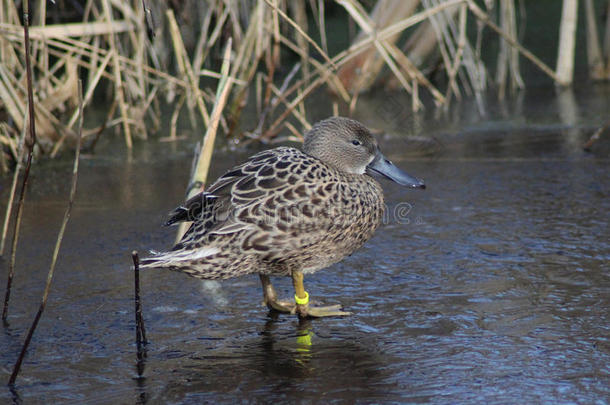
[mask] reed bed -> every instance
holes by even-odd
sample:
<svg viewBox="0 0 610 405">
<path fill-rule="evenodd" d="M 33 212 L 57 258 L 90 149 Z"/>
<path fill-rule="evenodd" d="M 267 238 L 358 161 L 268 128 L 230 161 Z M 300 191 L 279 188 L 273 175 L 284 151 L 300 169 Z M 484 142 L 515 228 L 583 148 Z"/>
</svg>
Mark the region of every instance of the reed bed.
<svg viewBox="0 0 610 405">
<path fill-rule="evenodd" d="M 86 108 L 99 98 L 108 106 L 106 120 L 98 126 L 83 129 L 83 148 L 93 149 L 104 130 L 115 128 L 130 149 L 136 139 L 144 139 L 161 129 L 161 108 L 172 108 L 169 133 L 163 140 L 177 140 L 177 121 L 187 119 L 195 129 L 201 121 L 207 128 L 218 96 L 226 97 L 218 116 L 218 127 L 225 135 L 245 140 L 268 142 L 300 138 L 300 133 L 309 126 L 305 101 L 322 86 L 333 94 L 334 109 L 348 115 L 357 107 L 359 95 L 383 83 L 411 93 L 411 110 L 418 111 L 431 103 L 438 107 L 448 107 L 453 100 L 474 96 L 483 110 L 482 94 L 492 82 L 502 98 L 508 90 L 526 86 L 520 74 L 520 61 L 523 57 L 536 65 L 555 83 L 568 86 L 572 80 L 577 1 L 565 0 L 559 37 L 565 46 L 559 46 L 556 70 L 519 44 L 519 4 L 512 0 L 481 1 L 469 0 L 379 0 L 375 3 L 352 0 L 325 1 L 321 0 L 228 0 L 190 1 L 108 0 L 54 1 L 34 0 L 30 33 L 37 141 L 34 153 L 54 156 L 77 142 L 77 79 L 82 78 L 85 84 L 83 101 Z M 26 122 L 25 54 L 20 1 L 0 5 L 0 139 L 3 151 L 0 166 L 7 171 L 20 157 L 19 139 Z M 598 24 L 600 11 L 591 0 L 584 1 L 589 62 L 592 78 L 610 78 L 610 12 L 607 18 L 602 45 Z M 359 30 L 346 48 L 332 56 L 328 52 L 327 12 L 331 8 Z M 483 30 L 497 34 L 499 44 L 494 76 L 489 73 L 490 62 L 481 58 Z M 224 50 L 231 39 L 230 87 L 226 94 L 216 94 Z M 252 128 L 239 128 L 240 114 L 250 99 L 254 99 L 260 118 Z M 477 27 L 476 35 L 469 34 L 469 27 Z M 434 83 L 429 76 L 433 70 L 436 74 Z"/>
</svg>

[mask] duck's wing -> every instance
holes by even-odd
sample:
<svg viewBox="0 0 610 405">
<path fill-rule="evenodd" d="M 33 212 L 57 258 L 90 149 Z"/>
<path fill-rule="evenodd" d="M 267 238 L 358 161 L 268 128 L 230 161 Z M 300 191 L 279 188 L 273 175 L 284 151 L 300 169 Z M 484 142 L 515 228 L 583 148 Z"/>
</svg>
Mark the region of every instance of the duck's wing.
<svg viewBox="0 0 610 405">
<path fill-rule="evenodd" d="M 191 222 L 198 220 L 207 209 L 214 204 L 218 197 L 208 192 L 201 192 L 188 200 L 182 205 L 174 209 L 169 215 L 169 217 L 165 224 L 167 226 L 186 221 Z"/>
<path fill-rule="evenodd" d="M 318 160 L 295 149 L 286 149 L 281 154 L 253 162 L 242 169 L 242 173 L 249 173 L 231 182 L 231 198 L 232 210 L 228 219 L 217 223 L 207 231 L 211 235 L 241 232 L 241 251 L 259 254 L 267 260 L 289 257 L 307 246 L 318 246 L 322 242 L 339 235 L 350 226 L 356 216 L 361 214 L 353 197 L 355 190 L 338 173 Z M 211 194 L 218 195 L 218 191 L 210 189 Z"/>
<path fill-rule="evenodd" d="M 210 186 L 207 190 L 196 195 L 172 211 L 165 225 L 169 225 L 184 221 L 193 221 L 192 225 L 185 237 L 196 230 L 200 236 L 210 233 L 220 234 L 233 233 L 248 227 L 253 223 L 252 219 L 246 215 L 239 215 L 244 209 L 279 189 L 288 186 L 288 175 L 281 178 L 275 175 L 286 168 L 295 155 L 301 155 L 302 152 L 293 148 L 281 147 L 274 149 L 260 152 L 241 165 L 235 167 L 223 175 Z"/>
</svg>

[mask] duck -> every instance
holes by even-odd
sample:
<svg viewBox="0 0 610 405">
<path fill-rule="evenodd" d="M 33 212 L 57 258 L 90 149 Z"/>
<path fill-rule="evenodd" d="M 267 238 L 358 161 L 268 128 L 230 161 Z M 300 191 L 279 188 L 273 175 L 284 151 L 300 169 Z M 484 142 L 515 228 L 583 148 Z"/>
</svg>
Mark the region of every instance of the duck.
<svg viewBox="0 0 610 405">
<path fill-rule="evenodd" d="M 409 188 L 425 188 L 424 181 L 405 173 L 382 154 L 377 141 L 366 126 L 355 120 L 343 117 L 331 117 L 318 122 L 305 133 L 302 149 L 284 146 L 259 152 L 222 175 L 206 190 L 189 199 L 170 213 L 166 226 L 185 221 L 192 223 L 181 239 L 170 251 L 155 254 L 141 261 L 140 268 L 170 269 L 199 279 L 212 280 L 230 279 L 255 273 L 259 275 L 263 292 L 263 302 L 270 310 L 297 315 L 301 318 L 350 315 L 340 305 L 310 306 L 309 295 L 304 286 L 304 277 L 326 268 L 352 254 L 371 238 L 381 223 L 384 210 L 384 192 L 376 178 L 384 178 Z M 294 300 L 280 300 L 271 282 L 271 276 L 291 277 L 295 293 Z"/>
</svg>

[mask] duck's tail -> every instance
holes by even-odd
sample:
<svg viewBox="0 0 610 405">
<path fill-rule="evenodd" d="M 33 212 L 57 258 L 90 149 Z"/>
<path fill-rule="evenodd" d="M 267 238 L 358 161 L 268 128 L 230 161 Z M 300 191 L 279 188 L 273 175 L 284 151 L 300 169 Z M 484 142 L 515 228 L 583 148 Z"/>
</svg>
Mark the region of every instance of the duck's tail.
<svg viewBox="0 0 610 405">
<path fill-rule="evenodd" d="M 149 252 L 151 256 L 146 258 L 140 258 L 139 263 L 139 267 L 140 269 L 163 268 L 163 257 L 168 254 L 165 252 L 161 252 L 150 250 Z"/>
<path fill-rule="evenodd" d="M 140 269 L 144 269 L 162 267 L 161 262 L 158 257 L 148 257 L 150 258 L 145 258 L 140 260 L 139 267 Z"/>
<path fill-rule="evenodd" d="M 208 247 L 195 250 L 174 250 L 167 252 L 157 253 L 159 252 L 152 252 L 153 256 L 146 258 L 140 260 L 140 269 L 147 269 L 162 268 L 176 270 L 190 266 L 188 265 L 201 259 L 209 258 L 220 252 L 220 249 L 216 247 Z"/>
</svg>

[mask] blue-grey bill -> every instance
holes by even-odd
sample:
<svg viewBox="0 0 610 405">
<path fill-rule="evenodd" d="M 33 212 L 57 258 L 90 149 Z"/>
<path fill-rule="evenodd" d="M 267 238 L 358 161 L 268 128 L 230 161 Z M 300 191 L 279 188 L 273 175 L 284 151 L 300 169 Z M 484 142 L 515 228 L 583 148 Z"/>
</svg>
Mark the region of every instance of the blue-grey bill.
<svg viewBox="0 0 610 405">
<path fill-rule="evenodd" d="M 379 151 L 375 158 L 367 167 L 367 173 L 372 174 L 377 174 L 387 178 L 401 185 L 413 188 L 425 188 L 425 183 L 421 180 L 406 173 L 397 167 Z"/>
</svg>

